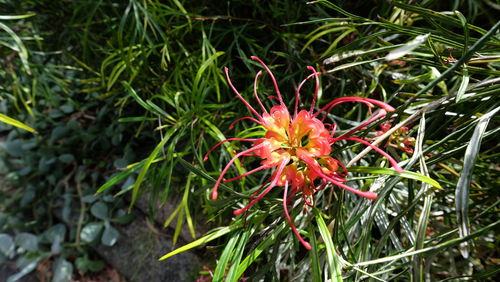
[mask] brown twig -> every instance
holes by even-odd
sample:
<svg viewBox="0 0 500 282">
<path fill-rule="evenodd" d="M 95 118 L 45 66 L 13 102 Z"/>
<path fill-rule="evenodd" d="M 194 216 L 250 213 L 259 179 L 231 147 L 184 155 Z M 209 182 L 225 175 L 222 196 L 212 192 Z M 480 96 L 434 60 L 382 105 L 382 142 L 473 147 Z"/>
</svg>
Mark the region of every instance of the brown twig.
<svg viewBox="0 0 500 282">
<path fill-rule="evenodd" d="M 86 206 L 84 200 L 83 202 L 83 197 L 81 189 L 80 175 L 79 171 L 75 176 L 75 180 L 77 192 L 79 197 L 80 205 L 80 211 L 78 220 L 77 225 L 75 242 L 78 247 L 80 244 L 80 235 L 84 219 Z"/>
</svg>

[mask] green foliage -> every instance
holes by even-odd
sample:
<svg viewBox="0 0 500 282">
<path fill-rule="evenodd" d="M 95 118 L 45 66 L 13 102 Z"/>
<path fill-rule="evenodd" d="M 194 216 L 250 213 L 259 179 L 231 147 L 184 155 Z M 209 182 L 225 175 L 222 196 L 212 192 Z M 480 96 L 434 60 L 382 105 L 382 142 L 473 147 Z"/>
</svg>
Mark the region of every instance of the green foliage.
<svg viewBox="0 0 500 282">
<path fill-rule="evenodd" d="M 164 224 L 173 229 L 175 243 L 184 227 L 195 237 L 198 224 L 215 229 L 160 258 L 165 259 L 192 248 L 208 245 L 219 261 L 213 272 L 214 281 L 235 281 L 246 276 L 252 280 L 391 280 L 487 279 L 495 274 L 495 247 L 499 197 L 492 184 L 498 184 L 497 157 L 498 110 L 500 39 L 491 1 L 297 1 L 199 1 L 8 1 L 0 2 L 0 62 L 7 67 L 0 69 L 0 120 L 11 124 L 0 124 L 0 168 L 2 189 L 0 203 L 0 260 L 17 258 L 21 278 L 43 260 L 52 259 L 54 279 L 65 280 L 72 271 L 97 271 L 104 266 L 88 249 L 92 244 L 114 245 L 120 236 L 114 226 L 131 220 L 127 213 L 144 193 L 149 194 L 151 216 L 157 206 L 170 201 L 179 203 Z M 350 166 L 349 185 L 362 190 L 376 191 L 380 197 L 372 202 L 331 187 L 315 194 L 315 208 L 304 208 L 301 198 L 291 204 L 291 216 L 303 236 L 312 244 L 313 251 L 303 249 L 293 235 L 282 211 L 282 188 L 277 187 L 243 216 L 232 219 L 232 210 L 246 202 L 270 174 L 264 171 L 222 186 L 218 200 L 209 200 L 210 190 L 224 165 L 246 145 L 227 141 L 204 162 L 202 158 L 213 145 L 230 137 L 253 138 L 253 122 L 242 121 L 229 128 L 235 119 L 250 115 L 229 89 L 221 68 L 227 66 L 237 89 L 251 101 L 253 77 L 261 68 L 248 58 L 253 55 L 263 58 L 275 73 L 286 101 L 292 105 L 296 86 L 304 77 L 307 64 L 322 70 L 318 107 L 338 97 L 357 96 L 383 100 L 398 109 L 391 118 L 392 130 L 377 138 L 374 125 L 358 134 L 376 142 L 401 163 L 405 170 L 401 175 L 385 168 L 386 160 L 355 145 L 344 143 L 333 148 L 334 156 Z M 366 119 L 367 113 L 363 106 L 341 106 L 328 116 L 329 122 L 337 124 L 340 133 Z M 417 139 L 413 155 L 390 147 L 382 140 L 403 126 L 411 127 L 409 134 Z M 226 177 L 235 177 L 256 167 L 256 161 L 237 161 Z M 269 77 L 263 77 L 258 92 L 274 96 Z M 302 104 L 309 105 L 313 95 L 303 95 Z M 9 125 L 38 131 L 36 135 L 19 130 Z M 302 93 L 312 93 L 313 87 L 306 84 Z M 273 99 L 263 100 L 266 109 L 273 105 Z M 123 196 L 130 193 L 130 204 Z"/>
</svg>

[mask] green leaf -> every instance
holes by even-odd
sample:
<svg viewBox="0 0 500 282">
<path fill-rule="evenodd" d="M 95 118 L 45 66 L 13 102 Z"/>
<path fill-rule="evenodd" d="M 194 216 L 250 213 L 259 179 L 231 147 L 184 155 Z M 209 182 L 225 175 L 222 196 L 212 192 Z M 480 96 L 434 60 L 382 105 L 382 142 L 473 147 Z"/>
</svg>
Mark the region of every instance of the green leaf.
<svg viewBox="0 0 500 282">
<path fill-rule="evenodd" d="M 29 13 L 31 14 L 14 15 L 0 15 L 0 20 L 16 20 L 23 19 L 35 16 L 37 14 L 35 13 Z"/>
<path fill-rule="evenodd" d="M 469 77 L 468 70 L 466 66 L 465 65 L 463 71 L 462 80 L 460 86 L 457 92 L 455 101 L 457 104 L 465 93 L 469 84 Z"/>
<path fill-rule="evenodd" d="M 16 245 L 19 246 L 28 251 L 34 251 L 38 250 L 38 238 L 36 235 L 29 233 L 23 232 L 16 235 L 15 240 Z"/>
<path fill-rule="evenodd" d="M 96 217 L 102 220 L 107 220 L 108 218 L 108 206 L 104 203 L 100 201 L 98 201 L 94 203 L 91 208 L 91 213 Z"/>
<path fill-rule="evenodd" d="M 68 164 L 74 161 L 75 159 L 73 155 L 74 154 L 63 154 L 58 157 L 58 159 L 62 162 Z"/>
<path fill-rule="evenodd" d="M 177 254 L 202 245 L 227 234 L 240 228 L 241 228 L 241 225 L 238 225 L 234 224 L 229 226 L 218 228 L 214 231 L 207 235 L 197 240 L 183 246 L 161 257 L 159 260 L 164 260 L 168 258 Z"/>
<path fill-rule="evenodd" d="M 18 53 L 24 68 L 28 74 L 31 74 L 30 65 L 29 67 L 28 58 L 28 51 L 19 36 L 11 29 L 6 25 L 0 22 L 0 29 L 2 29 L 8 33 L 10 37 L 14 40 L 15 44 L 15 45 L 9 47 Z M 19 122 L 14 120 L 14 123 L 10 123 L 13 125 L 22 128 L 31 132 L 35 132 L 34 130 L 27 126 Z M 11 119 L 6 116 L 1 114 L 0 115 L 0 121 L 3 121 L 3 118 Z M 20 123 L 20 126 L 15 124 Z"/>
<path fill-rule="evenodd" d="M 122 85 L 124 86 L 127 91 L 128 94 L 133 97 L 135 101 L 144 108 L 149 111 L 153 111 L 153 109 L 141 98 L 139 96 L 136 92 L 130 85 L 128 82 L 124 81 L 122 81 Z"/>
<path fill-rule="evenodd" d="M 66 227 L 64 224 L 60 223 L 52 226 L 42 234 L 43 241 L 51 243 L 53 243 L 57 241 L 64 240 L 64 239 L 66 232 Z"/>
<path fill-rule="evenodd" d="M 153 162 L 161 150 L 169 140 L 172 135 L 177 131 L 178 127 L 177 126 L 170 129 L 166 132 L 161 141 L 155 148 L 148 158 L 144 160 L 144 164 L 138 176 L 134 185 L 132 195 L 132 199 L 130 204 L 129 211 L 135 203 L 139 195 L 139 189 L 150 166 Z"/>
<path fill-rule="evenodd" d="M 426 41 L 430 34 L 426 34 L 424 35 L 420 35 L 416 37 L 402 46 L 395 49 L 388 53 L 385 58 L 388 61 L 390 61 L 403 57 L 415 49 L 421 44 Z"/>
<path fill-rule="evenodd" d="M 248 227 L 243 233 L 240 240 L 238 241 L 238 245 L 234 251 L 233 259 L 231 260 L 231 264 L 232 264 L 227 274 L 226 281 L 231 282 L 236 282 L 238 281 L 240 276 L 238 272 L 239 267 L 241 259 L 245 250 L 245 247 L 248 242 L 249 236 L 250 238 L 251 231 Z"/>
<path fill-rule="evenodd" d="M 89 259 L 85 257 L 78 257 L 75 261 L 75 265 L 79 271 L 83 272 L 84 273 L 88 271 L 96 272 L 102 270 L 105 265 L 103 261 L 99 260 L 95 260 L 95 261 Z"/>
<path fill-rule="evenodd" d="M 317 226 L 311 223 L 310 221 L 310 226 L 311 228 L 309 232 L 312 249 L 309 253 L 311 258 L 311 265 L 312 281 L 314 282 L 318 282 L 322 281 L 321 273 L 321 269 L 319 256 L 320 248 L 319 250 L 319 245 L 316 238 L 316 232 Z"/>
<path fill-rule="evenodd" d="M 25 130 L 33 133 L 37 133 L 38 132 L 34 129 L 23 123 L 19 121 L 9 117 L 3 114 L 0 114 L 0 122 L 3 122 L 11 125 Z"/>
<path fill-rule="evenodd" d="M 103 234 L 101 238 L 101 243 L 104 245 L 108 246 L 112 246 L 118 241 L 119 237 L 119 232 L 113 227 L 108 223 L 105 225 L 105 229 Z"/>
<path fill-rule="evenodd" d="M 15 246 L 14 241 L 10 235 L 6 234 L 0 234 L 0 252 L 5 256 L 8 258 L 11 258 L 14 254 L 15 250 Z"/>
<path fill-rule="evenodd" d="M 18 281 L 23 277 L 25 276 L 34 270 L 38 264 L 38 263 L 42 258 L 43 257 L 38 257 L 31 259 L 27 259 L 23 257 L 21 259 L 16 262 L 17 266 L 22 269 L 21 270 L 21 271 L 15 274 L 10 276 L 7 278 L 7 282 L 13 282 Z M 20 260 L 22 260 L 22 263 L 19 263 Z"/>
<path fill-rule="evenodd" d="M 474 166 L 479 152 L 482 138 L 486 130 L 486 128 L 490 120 L 500 109 L 500 107 L 498 107 L 481 117 L 475 129 L 465 153 L 463 167 L 457 186 L 455 196 L 456 201 L 455 203 L 457 216 L 459 224 L 458 226 L 459 232 L 461 238 L 468 236 L 470 232 L 468 213 L 469 189 L 473 173 Z M 469 254 L 469 248 L 467 242 L 460 244 L 460 252 L 464 258 L 468 258 Z"/>
<path fill-rule="evenodd" d="M 381 174 L 395 176 L 399 176 L 405 178 L 416 180 L 429 184 L 438 189 L 442 189 L 441 185 L 435 180 L 427 176 L 425 176 L 419 173 L 408 171 L 404 171 L 400 173 L 397 172 L 392 169 L 388 168 L 366 167 L 359 166 L 361 167 L 349 167 L 348 170 L 350 172 L 356 172 L 370 174 Z"/>
<path fill-rule="evenodd" d="M 341 265 L 333 243 L 332 238 L 329 231 L 327 226 L 323 219 L 322 215 L 317 208 L 313 209 L 318 226 L 320 233 L 322 238 L 325 243 L 327 255 L 327 263 L 329 267 L 330 271 L 330 278 L 333 281 L 343 281 L 342 276 Z"/>
<path fill-rule="evenodd" d="M 104 184 L 97 190 L 96 194 L 103 193 L 101 192 L 105 191 L 117 183 L 125 178 L 126 178 L 132 174 L 144 165 L 144 161 L 141 161 L 141 162 L 131 165 L 125 170 L 119 173 L 113 177 Z"/>
<path fill-rule="evenodd" d="M 94 242 L 99 236 L 103 228 L 103 223 L 99 222 L 91 222 L 84 226 L 80 234 L 80 237 L 82 241 L 89 243 Z"/>
<path fill-rule="evenodd" d="M 240 237 L 241 233 L 242 232 L 235 232 L 229 240 L 225 245 L 225 247 L 219 259 L 215 270 L 213 276 L 212 281 L 216 282 L 218 281 L 222 281 L 224 277 L 225 272 L 227 268 L 227 265 L 229 261 L 233 255 L 234 251 L 234 247 L 235 247 Z"/>
<path fill-rule="evenodd" d="M 65 282 L 70 281 L 72 276 L 73 270 L 73 265 L 62 257 L 58 257 L 53 265 L 53 271 L 54 275 L 52 278 L 52 282 Z"/>
<path fill-rule="evenodd" d="M 279 235 L 287 225 L 287 222 L 283 221 L 279 226 L 275 227 L 271 234 L 266 237 L 253 251 L 249 253 L 243 261 L 239 264 L 236 277 L 241 277 L 248 267 L 264 252 L 271 246 L 276 243 L 276 241 Z"/>
</svg>

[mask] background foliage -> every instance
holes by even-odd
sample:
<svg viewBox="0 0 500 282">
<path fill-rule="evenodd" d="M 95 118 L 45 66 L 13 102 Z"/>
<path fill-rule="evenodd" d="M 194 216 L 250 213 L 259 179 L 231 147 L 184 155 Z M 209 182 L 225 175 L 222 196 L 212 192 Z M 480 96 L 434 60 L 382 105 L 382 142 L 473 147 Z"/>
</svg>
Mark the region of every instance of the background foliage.
<svg viewBox="0 0 500 282">
<path fill-rule="evenodd" d="M 125 209 L 145 193 L 149 193 L 151 217 L 157 212 L 156 207 L 170 200 L 180 203 L 164 224 L 173 227 L 175 243 L 185 225 L 194 238 L 196 226 L 214 227 L 227 226 L 208 233 L 210 251 L 218 260 L 208 263 L 216 280 L 244 277 L 280 280 L 372 279 L 377 280 L 401 279 L 405 280 L 490 279 L 498 272 L 497 219 L 499 196 L 494 184 L 498 184 L 497 143 L 499 72 L 498 4 L 488 1 L 315 1 L 310 3 L 291 1 L 119 1 L 5 1 L 0 1 L 1 112 L 34 128 L 38 135 L 2 124 L 0 169 L 2 173 L 0 259 L 16 258 L 21 273 L 35 269 L 37 263 L 49 260 L 62 281 L 74 272 L 98 271 L 103 263 L 87 247 L 96 244 L 113 245 L 120 237 L 112 225 L 130 221 Z M 292 101 L 295 88 L 304 77 L 307 64 L 322 70 L 320 105 L 340 96 L 359 96 L 383 100 L 398 108 L 391 123 L 404 122 L 417 142 L 413 155 L 386 147 L 407 171 L 417 172 L 439 182 L 441 190 L 414 179 L 387 175 L 382 158 L 370 153 L 354 164 L 370 168 L 354 168 L 348 185 L 379 192 L 377 201 L 369 201 L 331 187 L 316 195 L 316 207 L 305 211 L 298 201 L 291 215 L 314 247 L 310 253 L 300 247 L 283 216 L 278 188 L 244 218 L 232 219 L 232 211 L 259 187 L 266 174 L 256 175 L 225 186 L 217 202 L 209 200 L 210 188 L 234 151 L 244 148 L 234 142 L 202 162 L 203 155 L 216 143 L 230 137 L 242 137 L 253 124 L 241 121 L 230 131 L 229 126 L 236 118 L 248 115 L 229 88 L 221 70 L 226 65 L 237 88 L 249 98 L 254 76 L 261 68 L 248 58 L 253 55 L 263 58 L 275 73 L 286 101 Z M 330 118 L 344 131 L 366 118 L 366 108 L 348 106 L 338 108 Z M 334 155 L 348 164 L 363 148 L 347 144 L 334 148 Z M 268 78 L 264 78 L 259 89 L 268 96 L 274 93 Z M 253 166 L 251 162 L 236 166 L 231 173 L 236 176 Z M 374 137 L 373 127 L 366 129 L 363 137 Z M 307 106 L 312 97 L 303 94 Z M 311 85 L 301 92 L 312 93 Z M 197 241 L 184 249 L 202 244 Z"/>
</svg>

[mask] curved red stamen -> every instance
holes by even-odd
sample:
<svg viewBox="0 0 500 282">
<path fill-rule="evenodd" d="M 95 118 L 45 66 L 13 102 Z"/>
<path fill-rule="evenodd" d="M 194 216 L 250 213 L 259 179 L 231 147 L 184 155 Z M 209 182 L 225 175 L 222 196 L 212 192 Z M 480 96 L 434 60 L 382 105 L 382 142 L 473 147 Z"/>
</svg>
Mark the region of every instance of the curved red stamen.
<svg viewBox="0 0 500 282">
<path fill-rule="evenodd" d="M 262 120 L 262 116 L 246 101 L 236 89 L 232 83 L 229 76 L 229 71 L 227 67 L 224 67 L 224 72 L 225 70 L 226 77 L 231 88 L 242 102 L 249 108 L 251 112 L 257 116 L 260 120 Z"/>
<path fill-rule="evenodd" d="M 396 110 L 391 106 L 383 102 L 373 99 L 368 98 L 352 97 L 341 97 L 343 98 L 338 98 L 330 102 L 314 114 L 313 113 L 313 117 L 317 117 L 320 113 L 325 112 L 325 116 L 322 119 L 323 122 L 325 120 L 327 115 L 332 108 L 337 105 L 342 103 L 351 102 L 358 102 L 362 103 L 366 105 L 370 108 L 374 106 L 372 105 L 374 104 L 380 107 L 388 112 L 392 112 Z"/>
<path fill-rule="evenodd" d="M 304 240 L 300 234 L 298 232 L 290 217 L 287 206 L 287 201 L 288 185 L 288 181 L 286 181 L 285 184 L 284 192 L 283 197 L 283 206 L 286 218 L 290 225 L 294 233 L 297 237 L 298 239 L 307 250 L 311 250 L 312 248 L 310 244 Z"/>
<path fill-rule="evenodd" d="M 301 158 L 308 166 L 311 169 L 318 175 L 323 178 L 335 185 L 340 187 L 351 192 L 366 198 L 368 199 L 372 199 L 372 200 L 377 198 L 377 194 L 373 192 L 367 191 L 361 191 L 346 185 L 332 178 L 324 173 L 323 172 L 320 167 L 316 160 L 310 157 L 302 155 Z"/>
<path fill-rule="evenodd" d="M 256 75 L 254 81 L 254 95 L 263 112 L 269 114 L 267 110 L 262 103 L 259 97 L 258 98 L 257 87 L 257 82 L 258 78 L 262 73 L 262 71 L 259 71 Z"/>
<path fill-rule="evenodd" d="M 282 106 L 285 106 L 278 86 L 275 78 L 273 74 L 264 62 L 259 58 L 255 56 L 251 56 L 250 58 L 259 62 L 266 70 L 270 76 L 271 78 L 277 94 L 278 98 L 279 101 Z"/>
<path fill-rule="evenodd" d="M 227 180 L 225 179 L 222 181 L 225 183 L 234 181 L 242 178 L 254 173 L 263 169 L 268 168 L 267 166 L 261 166 L 257 168 L 247 172 L 241 175 Z"/>
<path fill-rule="evenodd" d="M 315 89 L 311 103 L 311 107 L 309 111 L 309 113 L 313 114 L 311 113 L 313 112 L 317 97 L 319 89 L 319 80 L 318 76 L 321 74 L 315 70 L 314 67 L 310 66 L 307 67 L 307 68 L 312 71 L 314 76 L 315 76 Z"/>
<path fill-rule="evenodd" d="M 248 149 L 237 154 L 231 159 L 221 173 L 221 174 L 215 184 L 213 190 L 212 195 L 212 199 L 214 200 L 216 199 L 218 195 L 217 191 L 220 184 L 223 178 L 223 177 L 229 168 L 234 162 L 237 158 L 243 155 L 248 153 L 259 149 L 265 145 L 263 143 Z"/>
<path fill-rule="evenodd" d="M 383 109 L 381 109 L 377 114 L 372 116 L 366 121 L 360 125 L 338 137 L 338 138 L 342 138 L 347 137 L 351 135 L 355 132 L 378 119 L 385 116 L 388 113 Z"/>
<path fill-rule="evenodd" d="M 279 166 L 276 172 L 276 176 L 275 177 L 267 188 L 257 197 L 248 203 L 244 208 L 236 210 L 232 213 L 235 215 L 239 215 L 247 210 L 266 195 L 276 184 L 280 177 L 281 177 L 283 170 L 288 163 L 290 158 L 286 158 L 288 159 L 283 160 Z"/>
<path fill-rule="evenodd" d="M 313 99 L 311 103 L 311 108 L 309 112 L 312 113 L 317 98 L 317 94 L 319 90 L 319 81 L 318 76 L 321 74 L 315 70 L 311 65 L 306 68 L 314 72 L 313 73 L 306 77 L 299 85 L 295 93 L 294 117 L 298 116 L 297 115 L 299 102 L 300 100 L 300 91 L 303 86 L 311 77 L 315 76 L 316 84 L 316 86 L 315 91 L 313 95 Z"/>
<path fill-rule="evenodd" d="M 236 122 L 237 123 L 239 121 L 247 119 L 251 120 L 261 125 L 262 125 L 262 123 L 256 119 L 251 117 L 241 117 L 243 118 L 239 118 L 234 121 L 230 124 L 229 129 L 233 129 Z"/>
<path fill-rule="evenodd" d="M 203 161 L 207 161 L 208 160 L 208 156 L 210 155 L 212 151 L 222 144 L 226 142 L 233 141 L 249 141 L 253 142 L 258 140 L 259 139 L 254 139 L 236 138 L 228 138 L 230 139 L 226 139 L 218 143 L 208 151 L 205 155 L 203 159 Z"/>
<path fill-rule="evenodd" d="M 270 182 L 270 180 L 266 180 L 254 193 L 253 192 L 250 198 L 250 201 L 252 201 L 255 197 L 263 188 L 266 184 Z M 248 209 L 245 213 L 244 220 L 246 226 L 246 221 L 248 213 Z"/>
<path fill-rule="evenodd" d="M 389 161 L 391 165 L 394 169 L 396 171 L 399 173 L 403 172 L 403 170 L 398 164 L 396 160 L 395 160 L 388 154 L 378 147 L 362 139 L 353 137 L 348 137 L 344 138 L 334 138 L 334 141 L 345 140 L 357 141 L 365 145 L 370 147 L 382 155 Z"/>
<path fill-rule="evenodd" d="M 342 168 L 343 172 L 339 172 L 338 169 L 336 172 L 338 175 L 343 177 L 347 176 L 348 172 L 347 168 L 346 167 L 343 163 L 338 160 L 334 158 L 332 158 L 337 164 L 338 165 Z M 345 181 L 347 180 L 343 179 L 344 181 L 342 182 L 347 182 Z"/>
</svg>

